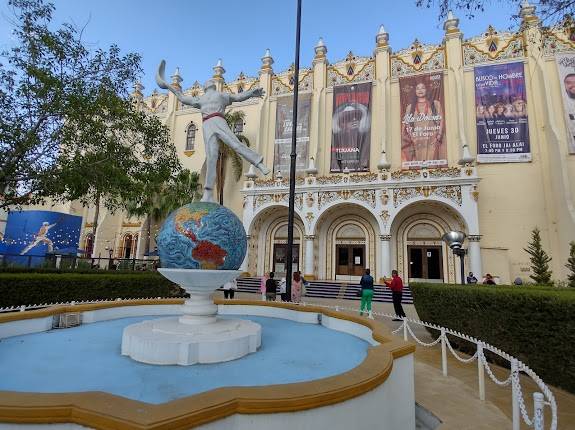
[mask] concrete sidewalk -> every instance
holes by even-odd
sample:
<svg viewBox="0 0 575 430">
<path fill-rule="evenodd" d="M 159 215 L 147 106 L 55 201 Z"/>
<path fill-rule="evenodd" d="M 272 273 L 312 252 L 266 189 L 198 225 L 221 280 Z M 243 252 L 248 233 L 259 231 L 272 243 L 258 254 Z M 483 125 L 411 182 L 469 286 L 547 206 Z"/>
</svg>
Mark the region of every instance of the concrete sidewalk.
<svg viewBox="0 0 575 430">
<path fill-rule="evenodd" d="M 485 371 L 485 381 L 486 401 L 480 401 L 478 394 L 478 378 L 477 361 L 467 364 L 461 363 L 448 352 L 448 377 L 443 377 L 441 367 L 441 349 L 439 345 L 432 347 L 417 346 L 415 356 L 415 390 L 416 402 L 442 420 L 439 430 L 512 429 L 511 385 L 501 387 L 492 382 Z M 556 398 L 558 409 L 558 429 L 575 429 L 575 395 L 550 386 Z M 529 377 L 521 376 L 524 399 L 530 417 L 532 417 L 533 392 L 538 391 L 536 384 Z M 359 301 L 312 298 L 309 302 L 326 305 L 358 308 Z M 393 305 L 388 303 L 373 303 L 373 311 L 393 314 Z M 508 378 L 509 370 L 490 364 L 491 369 L 497 378 L 501 380 Z M 414 330 L 415 335 L 424 342 L 436 340 L 422 327 Z M 408 318 L 419 319 L 414 305 L 403 305 Z M 380 319 L 392 330 L 400 326 L 401 322 L 394 322 L 387 318 Z M 253 300 L 259 297 L 253 294 L 239 293 L 238 298 Z M 545 407 L 545 424 L 548 429 L 551 417 L 550 409 Z M 529 428 L 522 422 L 522 429 Z"/>
</svg>

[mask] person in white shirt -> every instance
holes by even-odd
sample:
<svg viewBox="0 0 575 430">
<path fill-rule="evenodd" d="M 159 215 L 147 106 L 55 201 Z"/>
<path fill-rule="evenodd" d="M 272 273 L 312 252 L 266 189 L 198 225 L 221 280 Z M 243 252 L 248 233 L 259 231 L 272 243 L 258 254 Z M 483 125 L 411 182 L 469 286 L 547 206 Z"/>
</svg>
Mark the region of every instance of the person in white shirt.
<svg viewBox="0 0 575 430">
<path fill-rule="evenodd" d="M 223 286 L 224 296 L 225 299 L 234 299 L 234 294 L 237 289 L 237 282 L 234 278 L 234 280 L 228 282 Z"/>
</svg>

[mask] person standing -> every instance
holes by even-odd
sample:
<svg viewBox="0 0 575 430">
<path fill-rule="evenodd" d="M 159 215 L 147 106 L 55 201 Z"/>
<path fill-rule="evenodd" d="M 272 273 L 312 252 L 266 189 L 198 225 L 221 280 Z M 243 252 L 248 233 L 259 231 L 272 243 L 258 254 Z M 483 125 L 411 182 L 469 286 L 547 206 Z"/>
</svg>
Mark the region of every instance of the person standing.
<svg viewBox="0 0 575 430">
<path fill-rule="evenodd" d="M 293 303 L 300 303 L 301 299 L 302 291 L 302 283 L 303 285 L 302 279 L 300 276 L 299 272 L 294 272 L 293 277 L 293 279 L 291 289 L 291 299 Z"/>
<path fill-rule="evenodd" d="M 386 286 L 391 289 L 392 293 L 392 297 L 395 313 L 398 318 L 393 319 L 393 321 L 399 321 L 406 316 L 402 307 L 402 303 L 403 281 L 399 276 L 397 270 L 392 270 L 392 277 L 391 281 L 384 281 Z"/>
<path fill-rule="evenodd" d="M 274 278 L 274 272 L 270 272 L 269 277 L 266 282 L 266 293 L 265 293 L 267 302 L 268 301 L 275 301 L 276 299 L 276 292 L 277 284 L 275 279 Z"/>
<path fill-rule="evenodd" d="M 266 283 L 269 278 L 268 274 L 266 272 L 262 277 L 260 281 L 260 291 L 262 295 L 262 301 L 266 301 Z"/>
<path fill-rule="evenodd" d="M 374 279 L 370 274 L 370 270 L 368 267 L 365 272 L 360 281 L 361 291 L 361 296 L 360 315 L 364 315 L 363 314 L 365 310 L 368 314 L 368 318 L 373 319 L 372 310 L 371 310 L 374 291 Z"/>
<path fill-rule="evenodd" d="M 286 279 L 284 278 L 282 278 L 279 283 L 279 288 L 281 301 L 283 302 L 287 302 L 288 300 L 286 290 L 287 290 L 287 286 Z"/>
<path fill-rule="evenodd" d="M 224 292 L 224 298 L 227 299 L 234 299 L 235 290 L 237 290 L 237 281 L 234 279 L 224 284 L 223 288 Z"/>
</svg>

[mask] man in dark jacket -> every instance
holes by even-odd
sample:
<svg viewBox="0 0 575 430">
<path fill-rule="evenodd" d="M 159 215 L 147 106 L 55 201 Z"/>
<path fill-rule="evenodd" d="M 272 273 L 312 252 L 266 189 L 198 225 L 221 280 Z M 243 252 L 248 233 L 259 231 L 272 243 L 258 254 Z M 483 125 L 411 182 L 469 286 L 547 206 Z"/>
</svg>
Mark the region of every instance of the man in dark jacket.
<svg viewBox="0 0 575 430">
<path fill-rule="evenodd" d="M 369 267 L 365 272 L 360 281 L 361 291 L 361 296 L 360 315 L 363 315 L 365 309 L 368 313 L 368 318 L 373 319 L 371 304 L 373 296 L 374 290 L 374 280 L 370 273 Z"/>
<path fill-rule="evenodd" d="M 266 301 L 275 301 L 276 299 L 276 292 L 277 284 L 275 279 L 274 278 L 274 272 L 270 272 L 269 277 L 266 282 Z"/>
<path fill-rule="evenodd" d="M 395 313 L 399 318 L 394 319 L 394 321 L 401 321 L 400 317 L 401 318 L 406 317 L 401 302 L 402 302 L 402 298 L 403 284 L 402 280 L 399 276 L 397 270 L 392 270 L 392 281 L 384 281 L 386 286 L 390 288 L 392 292 L 392 296 L 394 307 Z"/>
</svg>

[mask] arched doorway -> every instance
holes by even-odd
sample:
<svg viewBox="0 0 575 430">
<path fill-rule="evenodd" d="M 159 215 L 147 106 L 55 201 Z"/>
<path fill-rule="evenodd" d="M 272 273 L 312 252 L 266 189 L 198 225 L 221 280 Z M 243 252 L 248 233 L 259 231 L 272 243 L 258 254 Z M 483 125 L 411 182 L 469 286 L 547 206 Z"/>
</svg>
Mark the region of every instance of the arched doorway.
<svg viewBox="0 0 575 430">
<path fill-rule="evenodd" d="M 376 246 L 376 233 L 379 229 L 374 216 L 366 209 L 358 205 L 349 203 L 343 203 L 330 208 L 321 215 L 316 227 L 317 259 L 317 272 L 320 278 L 357 282 L 366 268 L 371 268 L 375 274 L 377 269 Z"/>
<path fill-rule="evenodd" d="M 84 245 L 84 253 L 85 257 L 91 257 L 93 253 L 94 247 L 94 237 L 93 233 L 88 233 L 85 238 Z"/>
<path fill-rule="evenodd" d="M 254 219 L 249 227 L 248 242 L 248 254 L 247 271 L 252 275 L 260 276 L 271 271 L 276 272 L 276 279 L 285 276 L 287 265 L 286 257 L 287 253 L 287 232 L 288 210 L 285 206 L 273 206 L 261 211 Z M 292 252 L 292 271 L 303 270 L 303 262 L 305 257 L 304 240 L 304 223 L 296 212 L 294 219 L 294 237 Z"/>
<path fill-rule="evenodd" d="M 460 282 L 458 262 L 452 252 L 442 240 L 442 235 L 451 230 L 468 231 L 461 216 L 453 209 L 442 203 L 425 201 L 427 202 L 418 202 L 404 208 L 394 219 L 391 227 L 392 239 L 392 264 L 399 272 L 403 279 L 409 282 L 435 282 L 456 283 Z"/>
<path fill-rule="evenodd" d="M 133 252 L 134 244 L 134 239 L 131 233 L 126 233 L 128 234 L 125 234 L 122 241 L 122 245 L 121 249 L 120 258 L 131 258 Z"/>
</svg>

